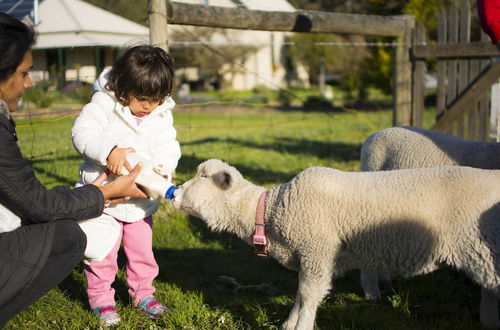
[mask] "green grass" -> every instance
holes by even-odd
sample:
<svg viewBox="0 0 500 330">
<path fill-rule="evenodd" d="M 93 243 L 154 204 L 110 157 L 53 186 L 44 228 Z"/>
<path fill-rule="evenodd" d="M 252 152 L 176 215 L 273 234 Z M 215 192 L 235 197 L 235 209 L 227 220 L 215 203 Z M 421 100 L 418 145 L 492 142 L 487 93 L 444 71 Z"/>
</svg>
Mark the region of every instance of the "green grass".
<svg viewBox="0 0 500 330">
<path fill-rule="evenodd" d="M 270 89 L 263 86 L 258 86 L 252 90 L 227 90 L 205 91 L 191 91 L 190 96 L 196 99 L 217 100 L 239 100 L 246 104 L 250 104 L 269 103 L 275 105 L 281 105 L 281 101 L 279 96 L 280 92 L 285 93 L 290 100 L 292 105 L 297 106 L 302 106 L 305 101 L 310 97 L 317 97 L 321 94 L 319 88 L 290 88 L 279 91 Z M 371 102 L 376 101 L 390 102 L 392 96 L 383 94 L 380 90 L 372 88 L 367 89 L 367 97 Z M 332 104 L 342 104 L 347 102 L 347 93 L 336 86 L 328 86 L 333 92 Z M 262 100 L 268 101 L 263 102 Z"/>
<path fill-rule="evenodd" d="M 155 320 L 144 317 L 132 305 L 128 296 L 124 273 L 125 259 L 122 253 L 119 257 L 120 268 L 115 283 L 117 306 L 123 320 L 119 328 L 129 329 L 277 329 L 286 318 L 293 304 L 297 286 L 297 274 L 286 269 L 271 259 L 257 257 L 250 246 L 230 234 L 210 232 L 201 220 L 174 210 L 169 201 L 163 201 L 155 217 L 154 234 L 154 250 L 161 273 L 155 280 L 156 296 L 170 307 L 171 312 Z M 238 107 L 226 106 L 217 111 L 210 108 L 195 110 L 189 107 L 177 107 L 175 121 L 183 153 L 177 172 L 177 184 L 187 181 L 194 173 L 197 165 L 208 158 L 219 158 L 237 167 L 249 180 L 268 187 L 287 181 L 308 166 L 328 166 L 350 171 L 359 170 L 359 148 L 369 134 L 391 125 L 391 110 L 359 111 L 349 110 L 338 112 L 267 111 L 251 108 L 243 111 Z M 359 281 L 359 271 L 354 270 L 334 282 L 334 288 L 318 309 L 316 325 L 318 329 L 472 329 L 479 328 L 478 317 L 480 289 L 462 274 L 449 269 L 444 269 L 432 274 L 382 285 L 383 299 L 378 303 L 364 301 Z M 40 180 L 49 187 L 58 184 L 75 185 L 81 158 L 72 148 L 69 131 L 74 118 L 18 127 L 19 142 L 26 157 L 30 158 Z M 82 266 L 78 266 L 61 284 L 8 323 L 4 329 L 98 329 L 98 323 L 88 310 Z"/>
</svg>

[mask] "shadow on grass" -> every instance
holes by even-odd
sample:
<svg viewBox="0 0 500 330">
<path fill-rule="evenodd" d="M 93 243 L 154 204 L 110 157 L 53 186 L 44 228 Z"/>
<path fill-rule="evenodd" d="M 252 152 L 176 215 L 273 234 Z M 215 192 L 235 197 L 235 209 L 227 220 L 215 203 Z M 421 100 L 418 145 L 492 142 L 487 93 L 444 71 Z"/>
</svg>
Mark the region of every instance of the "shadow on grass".
<svg viewBox="0 0 500 330">
<path fill-rule="evenodd" d="M 240 319 L 254 329 L 260 327 L 255 318 L 255 309 L 257 305 L 265 311 L 272 325 L 279 325 L 286 319 L 295 299 L 298 281 L 298 274 L 285 268 L 270 258 L 256 257 L 252 247 L 233 235 L 225 233 L 217 233 L 210 231 L 202 221 L 190 216 L 189 221 L 190 230 L 204 242 L 218 242 L 221 248 L 153 249 L 160 269 L 156 282 L 174 285 L 184 292 L 197 292 L 202 296 L 204 302 L 214 308 L 221 308 L 230 312 L 236 319 Z M 392 284 L 382 283 L 382 302 L 369 302 L 362 299 L 363 294 L 359 282 L 359 271 L 348 271 L 344 277 L 335 279 L 332 292 L 324 299 L 318 310 L 316 325 L 320 329 L 342 328 L 347 329 L 466 329 L 479 328 L 478 317 L 480 288 L 461 273 L 448 268 L 444 268 L 431 274 L 407 279 L 394 279 Z M 80 281 L 70 276 L 60 286 L 72 299 L 80 301 L 84 307 L 88 305 L 85 290 Z M 125 305 L 130 305 L 126 282 L 120 279 L 112 285 L 116 290 L 116 300 Z M 121 269 L 125 266 L 126 260 L 123 251 L 120 251 L 118 262 Z"/>
<path fill-rule="evenodd" d="M 64 157 L 50 158 L 41 159 L 43 158 L 36 158 L 29 160 L 31 166 L 35 172 L 37 176 L 43 175 L 51 179 L 59 185 L 65 185 L 74 186 L 76 182 L 73 178 L 73 180 L 68 179 L 68 177 L 55 174 L 43 167 L 43 164 L 50 163 L 57 163 L 65 164 L 69 161 L 73 161 L 76 162 L 81 161 L 81 157 L 78 155 L 72 155 Z M 78 173 L 78 164 L 75 168 L 75 177 Z M 45 184 L 49 184 L 50 182 L 46 181 Z"/>
<path fill-rule="evenodd" d="M 375 111 L 392 109 L 393 105 L 390 100 L 372 100 L 370 101 L 356 101 L 346 102 L 341 105 L 334 105 L 330 102 L 325 102 L 311 103 L 305 106 L 285 106 L 281 105 L 275 106 L 267 104 L 262 106 L 251 106 L 240 104 L 237 107 L 243 110 L 248 109 L 248 110 L 269 111 L 269 110 L 283 112 L 305 112 L 324 113 L 328 114 L 333 113 L 341 113 L 345 111 L 345 108 L 358 111 Z M 221 113 L 233 111 L 236 105 L 224 105 L 222 104 L 201 106 L 193 103 L 192 106 L 186 106 L 176 109 L 176 112 L 188 111 L 192 108 L 196 108 L 201 109 L 202 112 L 217 112 Z"/>
<path fill-rule="evenodd" d="M 191 142 L 193 144 L 198 142 L 199 144 L 225 141 L 224 142 L 240 146 L 262 149 L 268 151 L 270 150 L 278 152 L 293 154 L 308 154 L 323 159 L 331 159 L 340 162 L 359 161 L 361 144 L 327 143 L 319 141 L 310 141 L 298 139 L 287 138 L 283 138 L 271 143 L 254 143 L 246 141 L 233 139 L 222 139 L 212 138 Z M 244 177 L 256 184 L 263 184 L 271 182 L 287 182 L 300 172 L 301 168 L 296 171 L 274 171 L 268 168 L 258 167 L 252 167 L 245 164 L 230 162 L 230 165 L 235 167 L 242 173 Z M 197 166 L 208 158 L 197 157 L 196 154 L 184 154 L 181 158 L 178 166 L 176 170 L 178 176 L 182 177 L 183 181 L 189 180 L 195 174 Z"/>
<path fill-rule="evenodd" d="M 346 162 L 355 160 L 359 160 L 361 144 L 332 143 L 302 139 L 284 137 L 268 143 L 256 143 L 245 140 L 231 139 L 209 138 L 193 141 L 186 143 L 182 143 L 182 146 L 191 145 L 200 145 L 212 143 L 223 143 L 252 148 L 260 149 L 268 151 L 274 151 L 287 153 L 291 154 L 308 155 L 317 157 L 321 159 L 332 159 L 338 161 Z"/>
<path fill-rule="evenodd" d="M 256 168 L 243 164 L 231 162 L 229 165 L 233 166 L 241 172 L 243 176 L 255 184 L 263 184 L 271 182 L 284 182 L 288 181 L 295 176 L 298 172 L 290 171 L 282 172 L 278 171 L 274 171 L 264 168 Z M 180 184 L 192 178 L 192 176 L 196 173 L 196 169 L 199 164 L 207 160 L 209 158 L 202 158 L 198 157 L 194 154 L 189 155 L 185 153 L 180 160 L 176 172 L 177 177 L 181 179 L 175 184 Z M 227 160 L 221 159 L 223 161 Z"/>
<path fill-rule="evenodd" d="M 272 309 L 272 315 L 268 316 L 274 319 L 278 325 L 288 315 L 291 305 L 287 304 L 274 304 L 270 303 L 271 298 L 277 295 L 295 296 L 297 274 L 285 269 L 271 259 L 265 259 L 256 257 L 248 245 L 245 249 L 237 248 L 226 250 L 200 249 L 155 249 L 154 253 L 161 272 L 156 278 L 154 282 L 165 283 L 178 287 L 184 292 L 195 292 L 203 297 L 203 302 L 207 304 L 212 308 L 220 308 L 228 311 L 237 319 L 241 319 L 255 329 L 258 325 L 254 319 L 255 315 L 251 309 L 261 305 Z M 88 300 L 85 289 L 80 280 L 69 275 L 59 286 L 61 290 L 65 291 L 70 299 L 78 301 L 84 308 L 88 308 Z M 125 280 L 117 278 L 112 285 L 115 290 L 115 301 L 129 307 L 132 303 Z M 122 249 L 118 259 L 119 268 L 123 269 L 126 264 L 126 259 Z M 77 272 L 83 272 L 83 267 L 78 265 Z"/>
<path fill-rule="evenodd" d="M 250 143 L 246 141 L 229 140 L 229 143 L 234 143 L 242 146 L 274 151 L 284 153 L 302 155 L 308 155 L 323 159 L 330 159 L 341 162 L 346 162 L 359 160 L 361 144 L 331 143 L 320 141 L 315 141 L 303 139 L 288 138 L 284 138 L 280 138 L 270 143 Z"/>
</svg>

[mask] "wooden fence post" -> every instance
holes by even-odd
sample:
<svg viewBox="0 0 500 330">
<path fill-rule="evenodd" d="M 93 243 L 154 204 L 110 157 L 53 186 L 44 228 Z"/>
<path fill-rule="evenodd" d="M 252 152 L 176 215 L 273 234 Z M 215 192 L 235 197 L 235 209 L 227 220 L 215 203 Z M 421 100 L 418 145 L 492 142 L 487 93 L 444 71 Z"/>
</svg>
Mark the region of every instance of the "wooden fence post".
<svg viewBox="0 0 500 330">
<path fill-rule="evenodd" d="M 425 94 L 426 96 L 425 85 L 426 62 L 420 59 L 412 58 L 413 64 L 413 74 L 412 81 L 413 85 L 412 100 L 412 122 L 413 126 L 419 127 L 423 127 L 423 120 L 425 108 Z M 414 42 L 414 46 L 419 45 L 424 45 L 426 41 L 425 38 L 425 30 L 424 26 L 420 22 L 417 26 L 415 30 Z"/>
<path fill-rule="evenodd" d="M 488 91 L 484 97 L 480 98 L 478 105 L 479 113 L 479 133 L 477 138 L 482 141 L 487 141 L 488 137 L 489 127 L 489 122 L 490 98 L 491 94 L 490 92 L 490 88 L 488 88 Z M 482 71 L 486 68 L 493 64 L 491 58 L 487 58 L 480 61 L 480 71 Z M 483 31 L 481 34 L 481 40 L 488 42 L 488 44 L 492 44 L 489 38 Z M 495 78 L 497 82 L 500 74 Z M 493 85 L 493 81 L 489 86 Z"/>
<path fill-rule="evenodd" d="M 149 19 L 150 37 L 150 41 L 151 45 L 161 48 L 168 52 L 167 39 L 167 9 L 166 0 L 148 0 Z"/>
<path fill-rule="evenodd" d="M 470 43 L 471 17 L 471 10 L 469 1 L 463 0 L 460 8 L 459 15 L 460 19 L 458 27 L 459 27 L 459 42 L 464 43 Z M 457 89 L 458 94 L 462 94 L 468 85 L 469 81 L 469 69 L 470 61 L 467 59 L 463 59 L 458 62 Z M 457 124 L 457 137 L 464 138 L 466 137 L 466 119 L 464 116 Z"/>
<path fill-rule="evenodd" d="M 446 61 L 442 59 L 438 59 L 437 85 L 436 106 L 436 119 L 439 119 L 445 113 L 446 105 L 446 73 L 447 69 L 446 65 Z M 438 31 L 438 35 L 437 40 L 439 44 L 445 44 L 447 41 L 447 34 L 448 28 L 447 19 L 447 15 L 444 7 L 441 7 L 439 12 Z"/>
<path fill-rule="evenodd" d="M 412 113 L 411 109 L 412 105 L 412 67 L 410 57 L 410 51 L 415 20 L 414 16 L 406 16 L 406 26 L 403 33 L 397 38 L 397 47 L 395 48 L 394 61 L 393 82 L 394 80 L 394 105 L 393 126 L 412 125 Z"/>
</svg>

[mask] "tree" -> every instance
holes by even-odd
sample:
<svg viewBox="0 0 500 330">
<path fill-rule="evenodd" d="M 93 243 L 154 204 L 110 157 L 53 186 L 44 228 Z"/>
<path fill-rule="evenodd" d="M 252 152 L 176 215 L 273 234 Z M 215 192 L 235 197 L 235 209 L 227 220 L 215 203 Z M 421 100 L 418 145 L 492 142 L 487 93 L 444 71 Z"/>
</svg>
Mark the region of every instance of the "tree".
<svg viewBox="0 0 500 330">
<path fill-rule="evenodd" d="M 437 36 L 438 14 L 441 7 L 448 7 L 452 2 L 458 5 L 463 1 L 459 0 L 410 0 L 403 10 L 403 14 L 414 15 L 417 23 L 422 23 L 426 28 L 427 34 L 427 39 L 436 40 Z"/>
<path fill-rule="evenodd" d="M 210 81 L 222 88 L 230 83 L 234 75 L 245 70 L 243 66 L 248 57 L 258 49 L 255 46 L 241 45 L 240 31 L 229 30 L 225 29 L 198 27 L 180 27 L 170 31 L 171 40 L 188 42 L 190 44 L 186 45 L 173 43 L 170 47 L 170 51 L 175 59 L 177 68 L 188 67 L 197 67 L 198 75 L 199 80 L 206 82 Z M 215 37 L 224 44 L 217 47 L 211 44 Z"/>
<path fill-rule="evenodd" d="M 341 73 L 341 86 L 349 92 L 357 89 L 360 95 L 364 94 L 364 90 L 369 87 L 375 87 L 388 94 L 392 92 L 392 61 L 393 47 L 381 45 L 392 42 L 392 38 L 376 37 L 369 38 L 363 37 L 356 37 L 359 42 L 368 41 L 377 45 L 354 51 L 346 47 L 317 47 L 315 42 L 329 40 L 339 40 L 338 37 L 322 37 L 306 36 L 292 38 L 298 41 L 305 41 L 300 49 L 292 49 L 291 55 L 300 63 L 309 69 L 312 79 L 311 83 L 315 83 L 319 66 L 320 57 L 324 56 L 328 72 L 336 72 Z M 350 0 L 344 1 L 330 0 L 289 0 L 293 5 L 300 9 L 329 11 L 349 13 L 379 15 L 396 15 L 407 14 L 416 16 L 416 22 L 424 24 L 428 35 L 428 40 L 436 40 L 437 19 L 440 6 L 447 6 L 453 2 L 458 3 L 462 0 L 411 0 L 407 1 L 395 0 L 372 0 L 358 1 Z M 347 40 L 354 37 L 341 37 Z"/>
<path fill-rule="evenodd" d="M 357 71 L 364 58 L 368 55 L 366 48 L 361 46 L 356 46 L 359 42 L 363 43 L 363 38 L 356 36 L 343 36 L 335 34 L 317 33 L 295 33 L 290 39 L 291 45 L 288 50 L 288 54 L 294 61 L 303 65 L 307 70 L 309 74 L 311 84 L 317 85 L 322 63 L 324 63 L 326 72 L 331 75 L 335 74 L 341 77 L 340 82 L 344 81 L 350 71 Z"/>
</svg>

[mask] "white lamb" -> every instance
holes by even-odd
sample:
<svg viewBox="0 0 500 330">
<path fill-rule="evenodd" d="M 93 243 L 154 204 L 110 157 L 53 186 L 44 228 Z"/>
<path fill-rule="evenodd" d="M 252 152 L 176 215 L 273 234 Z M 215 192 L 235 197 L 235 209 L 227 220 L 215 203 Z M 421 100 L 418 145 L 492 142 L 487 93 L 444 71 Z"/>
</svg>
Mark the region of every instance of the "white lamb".
<svg viewBox="0 0 500 330">
<path fill-rule="evenodd" d="M 431 272 L 443 264 L 462 270 L 472 279 L 488 290 L 497 290 L 500 284 L 497 265 L 497 254 L 500 250 L 500 171 L 483 170 L 466 167 L 449 167 L 371 172 L 345 172 L 329 168 L 312 167 L 303 171 L 287 183 L 267 190 L 248 181 L 234 168 L 219 160 L 211 159 L 199 165 L 196 176 L 179 187 L 175 193 L 174 206 L 204 220 L 212 230 L 232 232 L 250 244 L 256 228 L 256 209 L 262 195 L 266 193 L 264 208 L 265 232 L 269 254 L 286 267 L 299 272 L 299 285 L 295 303 L 282 328 L 300 330 L 313 329 L 317 306 L 330 289 L 332 278 L 352 269 L 366 268 L 398 275 L 409 276 Z M 490 312 L 488 320 L 498 318 L 496 310 Z"/>
<path fill-rule="evenodd" d="M 436 131 L 413 127 L 391 127 L 370 135 L 364 143 L 361 149 L 361 171 L 374 171 L 445 166 L 467 166 L 486 169 L 500 169 L 500 143 L 492 142 L 485 142 L 466 140 Z M 367 298 L 372 299 L 380 299 L 380 293 L 378 283 L 379 276 L 387 279 L 386 274 L 379 274 L 375 271 L 361 270 L 361 283 Z M 497 304 L 496 293 L 483 288 L 482 293 L 481 308 L 497 311 Z M 487 317 L 488 312 L 482 310 L 481 319 Z M 498 318 L 494 321 L 487 323 L 499 323 Z"/>
<path fill-rule="evenodd" d="M 467 166 L 486 169 L 500 169 L 500 143 L 494 142 L 484 142 L 465 140 L 439 132 L 415 127 L 393 127 L 384 129 L 369 136 L 364 143 L 361 149 L 361 171 L 393 170 L 398 169 L 443 166 Z"/>
</svg>

